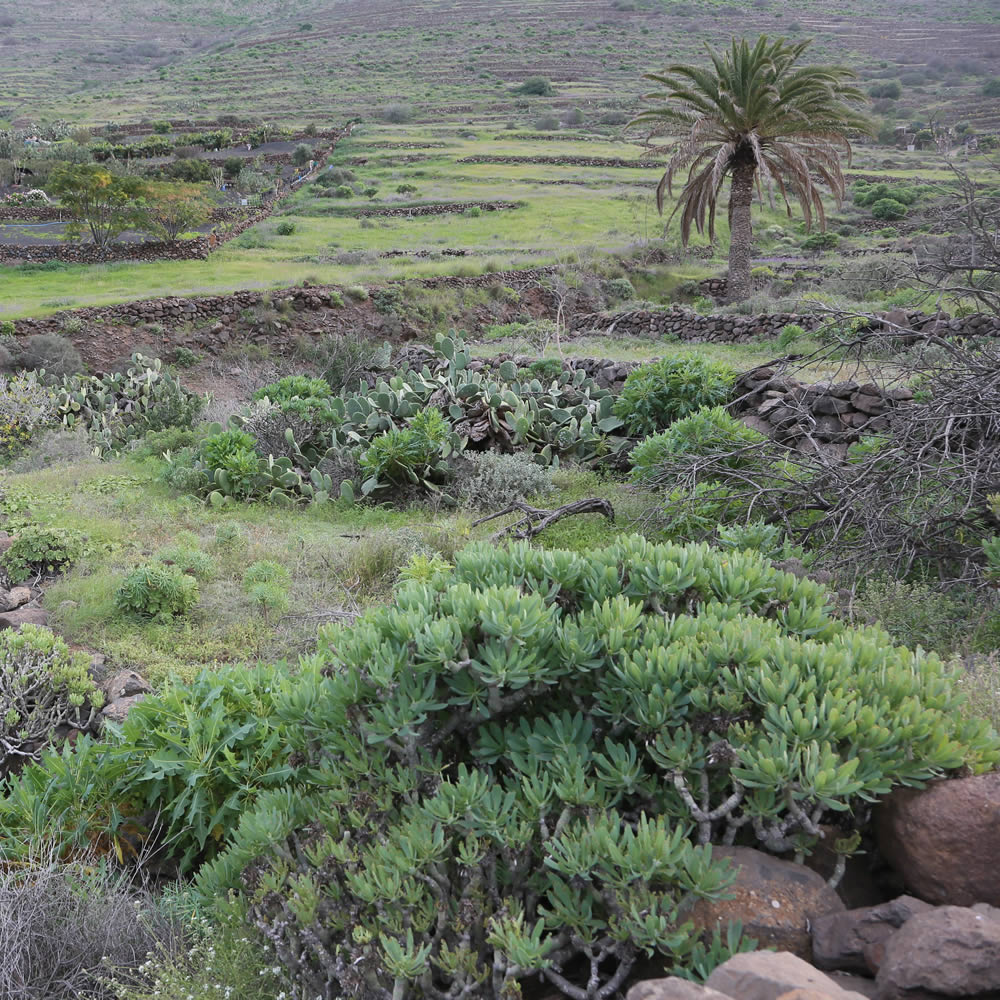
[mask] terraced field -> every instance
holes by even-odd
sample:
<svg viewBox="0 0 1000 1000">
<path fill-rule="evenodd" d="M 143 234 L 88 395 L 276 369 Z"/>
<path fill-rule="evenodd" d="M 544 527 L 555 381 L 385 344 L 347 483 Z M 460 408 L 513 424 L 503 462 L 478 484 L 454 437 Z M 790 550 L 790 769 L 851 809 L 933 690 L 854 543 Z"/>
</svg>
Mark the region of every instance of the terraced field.
<svg viewBox="0 0 1000 1000">
<path fill-rule="evenodd" d="M 542 108 L 581 108 L 588 117 L 619 108 L 631 111 L 642 88 L 641 73 L 737 34 L 780 33 L 815 37 L 817 57 L 848 61 L 867 74 L 883 76 L 938 65 L 937 78 L 906 87 L 901 101 L 915 116 L 934 112 L 965 117 L 980 127 L 997 122 L 996 103 L 979 99 L 983 77 L 997 73 L 1000 62 L 1000 8 L 989 0 L 962 0 L 945 6 L 925 0 L 841 0 L 836 5 L 807 0 L 788 5 L 775 0 L 498 0 L 411 0 L 257 0 L 253 3 L 113 0 L 100 6 L 87 0 L 26 0 L 0 19 L 0 45 L 5 73 L 0 118 L 63 116 L 90 122 L 226 113 L 298 120 L 336 120 L 353 114 L 369 117 L 388 104 L 405 100 L 422 120 L 526 118 Z M 538 73 L 557 83 L 555 97 L 526 99 L 511 94 L 511 87 Z"/>
</svg>

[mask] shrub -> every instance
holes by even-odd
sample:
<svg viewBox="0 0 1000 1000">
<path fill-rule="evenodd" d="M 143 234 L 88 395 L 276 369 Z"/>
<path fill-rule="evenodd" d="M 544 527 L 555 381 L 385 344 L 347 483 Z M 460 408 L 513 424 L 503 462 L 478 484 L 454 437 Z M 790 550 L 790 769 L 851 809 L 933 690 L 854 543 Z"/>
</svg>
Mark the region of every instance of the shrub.
<svg viewBox="0 0 1000 1000">
<path fill-rule="evenodd" d="M 680 456 L 697 456 L 734 453 L 725 466 L 733 469 L 749 467 L 756 462 L 757 449 L 767 440 L 762 434 L 750 428 L 734 417 L 722 406 L 697 410 L 676 421 L 666 430 L 643 440 L 633 449 L 629 456 L 632 467 L 632 479 L 647 480 L 655 477 L 665 459 Z"/>
<path fill-rule="evenodd" d="M 413 117 L 413 110 L 409 105 L 396 103 L 389 105 L 382 110 L 382 118 L 387 122 L 395 124 L 402 124 L 411 121 Z"/>
<path fill-rule="evenodd" d="M 310 338 L 303 341 L 298 352 L 320 368 L 323 378 L 331 388 L 337 391 L 357 385 L 362 374 L 387 368 L 391 359 L 391 345 L 387 342 L 378 342 L 367 337 L 363 332 L 354 331 L 340 335 L 329 334 L 317 339 Z"/>
<path fill-rule="evenodd" d="M 277 225 L 275 229 L 276 234 L 282 236 L 286 236 L 294 234 L 296 230 L 296 224 L 290 220 L 281 220 Z"/>
<path fill-rule="evenodd" d="M 238 429 L 219 430 L 203 440 L 198 449 L 198 456 L 203 464 L 209 485 L 219 490 L 223 496 L 238 499 L 248 499 L 255 493 L 261 457 L 256 451 L 254 438 L 246 432 Z"/>
<path fill-rule="evenodd" d="M 893 221 L 903 218 L 907 213 L 907 209 L 905 205 L 898 201 L 892 198 L 884 198 L 875 202 L 871 207 L 872 216 L 876 219 L 886 221 Z"/>
<path fill-rule="evenodd" d="M 37 375 L 32 372 L 26 372 L 10 377 L 0 375 L 0 457 L 11 458 L 23 452 L 36 433 L 54 422 L 56 415 L 56 402 L 51 390 L 40 382 Z"/>
<path fill-rule="evenodd" d="M 552 490 L 552 474 L 551 470 L 534 462 L 530 457 L 520 453 L 504 454 L 492 451 L 467 454 L 471 468 L 470 472 L 460 480 L 458 488 L 459 499 L 465 506 L 486 510 L 498 510 L 512 503 L 547 493 Z"/>
<path fill-rule="evenodd" d="M 628 278 L 624 277 L 612 279 L 602 283 L 602 288 L 607 298 L 614 302 L 628 301 L 636 298 L 636 292 L 634 287 Z"/>
<path fill-rule="evenodd" d="M 214 572 L 214 563 L 210 556 L 195 546 L 189 544 L 179 543 L 161 550 L 156 556 L 156 561 L 168 566 L 173 566 L 186 575 L 192 576 L 199 580 L 208 580 Z"/>
<path fill-rule="evenodd" d="M 132 883 L 134 877 L 91 856 L 65 863 L 53 850 L 40 849 L 18 863 L 0 865 L 0 995 L 9 1000 L 112 1000 L 117 995 L 107 980 L 114 975 L 121 984 L 141 982 L 140 968 L 149 953 L 159 950 L 170 954 L 179 943 L 175 929 L 160 913 L 150 893 Z"/>
<path fill-rule="evenodd" d="M 266 615 L 271 613 L 280 614 L 288 609 L 290 602 L 288 591 L 291 580 L 291 576 L 288 570 L 279 564 L 268 561 L 259 561 L 250 565 L 244 573 L 243 580 L 243 587 L 253 603 Z"/>
<path fill-rule="evenodd" d="M 151 563 L 132 570 L 124 579 L 115 594 L 115 603 L 120 612 L 155 618 L 167 618 L 188 613 L 197 602 L 199 594 L 197 581 L 173 564 Z"/>
<path fill-rule="evenodd" d="M 349 286 L 344 289 L 344 294 L 353 301 L 361 302 L 367 300 L 369 296 L 368 290 L 364 286 L 358 285 Z"/>
<path fill-rule="evenodd" d="M 412 417 L 406 428 L 392 428 L 382 435 L 374 438 L 359 458 L 360 470 L 364 478 L 362 493 L 367 496 L 377 489 L 390 485 L 400 486 L 412 484 L 436 490 L 436 485 L 446 479 L 450 470 L 445 460 L 451 452 L 461 449 L 455 435 L 439 410 L 428 407 Z"/>
<path fill-rule="evenodd" d="M 261 789 L 286 786 L 293 771 L 285 762 L 285 742 L 282 725 L 274 714 L 274 699 L 281 690 L 291 690 L 295 683 L 275 667 L 222 666 L 204 670 L 189 684 L 175 683 L 133 706 L 124 722 L 107 730 L 101 743 L 84 736 L 60 753 L 50 751 L 9 784 L 0 803 L 0 826 L 12 853 L 26 853 L 37 840 L 51 841 L 63 856 L 95 847 L 110 853 L 134 856 L 146 847 L 158 847 L 185 874 L 227 842 L 240 817 Z M 152 827 L 147 817 L 157 817 Z"/>
<path fill-rule="evenodd" d="M 898 100 L 902 93 L 900 82 L 892 80 L 874 84 L 870 87 L 868 92 L 871 97 L 878 99 Z"/>
<path fill-rule="evenodd" d="M 801 339 L 807 334 L 805 330 L 800 324 L 786 324 L 782 329 L 777 339 L 777 345 L 782 350 L 786 349 Z"/>
<path fill-rule="evenodd" d="M 244 160 L 240 157 L 228 157 L 223 162 L 223 170 L 226 177 L 232 178 L 236 178 L 244 167 Z"/>
<path fill-rule="evenodd" d="M 295 148 L 292 154 L 292 161 L 294 165 L 300 168 L 306 166 L 313 157 L 313 152 L 312 147 L 305 143 L 299 143 Z"/>
<path fill-rule="evenodd" d="M 46 628 L 25 624 L 19 630 L 9 629 L 0 632 L 0 732 L 3 736 L 0 751 L 0 776 L 6 777 L 12 769 L 18 770 L 26 759 L 37 758 L 43 747 L 51 742 L 57 729 L 82 730 L 90 726 L 104 701 L 88 673 L 89 660 L 86 655 L 72 652 L 63 640 Z"/>
<path fill-rule="evenodd" d="M 986 82 L 983 86 L 981 91 L 984 96 L 991 97 L 1000 97 L 1000 77 L 995 77 Z"/>
<path fill-rule="evenodd" d="M 529 96 L 551 96 L 555 92 L 551 83 L 547 78 L 540 76 L 532 76 L 525 79 L 522 84 L 515 88 L 515 92 Z"/>
<path fill-rule="evenodd" d="M 74 345 L 67 338 L 54 334 L 37 334 L 27 337 L 19 349 L 18 364 L 24 369 L 37 371 L 43 370 L 48 378 L 58 380 L 64 377 L 75 375 L 83 370 L 83 363 L 81 355 Z"/>
<path fill-rule="evenodd" d="M 645 436 L 663 429 L 672 422 L 704 407 L 710 407 L 725 403 L 728 399 L 735 377 L 733 372 L 721 365 L 699 359 L 666 358 L 642 366 L 629 374 L 614 408 L 615 415 L 622 419 L 629 433 L 635 436 Z"/>
<path fill-rule="evenodd" d="M 332 397 L 332 391 L 329 383 L 322 378 L 312 378 L 301 375 L 285 376 L 277 382 L 260 388 L 253 393 L 252 399 L 257 400 L 267 399 L 278 405 L 287 404 L 297 399 L 320 400 L 326 400 Z"/>
<path fill-rule="evenodd" d="M 533 128 L 539 131 L 554 131 L 559 129 L 560 125 L 559 119 L 554 115 L 544 115 L 534 121 Z"/>
<path fill-rule="evenodd" d="M 85 553 L 85 538 L 81 532 L 67 527 L 28 525 L 17 530 L 12 544 L 0 557 L 0 561 L 13 582 L 19 583 L 34 575 L 54 573 L 78 561 Z"/>
<path fill-rule="evenodd" d="M 174 357 L 174 364 L 182 368 L 190 368 L 195 366 L 200 359 L 200 355 L 191 349 L 183 346 L 175 348 Z"/>
<path fill-rule="evenodd" d="M 835 249 L 839 244 L 840 238 L 836 233 L 826 232 L 820 232 L 807 237 L 800 244 L 802 250 L 808 252 L 821 252 L 827 250 Z"/>
<path fill-rule="evenodd" d="M 608 996 L 645 954 L 667 971 L 724 960 L 725 946 L 710 961 L 679 905 L 723 891 L 731 876 L 706 848 L 735 834 L 770 851 L 807 850 L 820 838 L 819 824 L 835 819 L 842 834 L 833 849 L 850 853 L 871 801 L 897 784 L 915 784 L 958 768 L 986 771 L 1000 758 L 1000 741 L 987 724 L 962 721 L 948 672 L 938 658 L 893 647 L 881 630 L 850 630 L 829 613 L 823 588 L 772 568 L 757 554 L 652 544 L 634 535 L 585 554 L 477 544 L 459 552 L 451 573 L 437 571 L 401 586 L 390 605 L 373 611 L 355 626 L 323 629 L 318 652 L 275 705 L 298 770 L 290 786 L 261 794 L 224 852 L 197 874 L 197 889 L 209 899 L 242 885 L 252 923 L 266 934 L 302 996 L 401 991 L 432 979 L 442 994 L 495 999 L 519 994 L 519 981 L 536 975 L 576 1000 Z"/>
<path fill-rule="evenodd" d="M 196 918 L 184 926 L 184 948 L 158 948 L 144 963 L 142 981 L 135 983 L 115 983 L 115 1000 L 228 1000 L 275 1000 L 281 993 L 280 969 L 276 968 L 256 935 L 249 932 L 236 908 L 220 900 L 213 908 L 212 919 Z M 181 896 L 180 903 L 187 903 L 187 896 Z"/>
</svg>

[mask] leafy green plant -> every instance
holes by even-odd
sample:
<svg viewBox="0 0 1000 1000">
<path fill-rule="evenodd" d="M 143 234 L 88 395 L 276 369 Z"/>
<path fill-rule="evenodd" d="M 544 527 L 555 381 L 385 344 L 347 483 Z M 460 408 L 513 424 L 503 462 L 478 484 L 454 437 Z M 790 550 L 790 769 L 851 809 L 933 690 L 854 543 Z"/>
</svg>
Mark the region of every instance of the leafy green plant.
<svg viewBox="0 0 1000 1000">
<path fill-rule="evenodd" d="M 191 871 L 203 858 L 211 858 L 228 840 L 242 814 L 262 789 L 286 786 L 293 772 L 286 762 L 283 724 L 274 716 L 274 699 L 280 689 L 291 689 L 295 682 L 275 667 L 248 667 L 240 665 L 202 671 L 190 684 L 174 684 L 134 705 L 124 722 L 107 726 L 103 742 L 81 737 L 72 748 L 49 752 L 11 781 L 0 803 L 0 828 L 14 853 L 30 851 L 32 843 L 54 842 L 65 855 L 95 850 L 121 858 L 139 851 L 152 838 L 183 872 Z M 151 827 L 148 816 L 158 818 Z"/>
<path fill-rule="evenodd" d="M 175 565 L 167 563 L 151 563 L 136 568 L 127 574 L 115 594 L 115 605 L 121 612 L 156 618 L 167 618 L 188 613 L 197 602 L 199 595 L 198 583 L 194 577 L 188 575 Z"/>
<path fill-rule="evenodd" d="M 88 673 L 89 661 L 87 655 L 72 652 L 64 641 L 46 628 L 25 623 L 20 629 L 5 629 L 0 634 L 0 776 L 6 777 L 12 768 L 19 769 L 26 759 L 37 759 L 43 747 L 49 743 L 57 729 L 84 730 L 90 726 L 103 703 L 103 697 Z"/>
<path fill-rule="evenodd" d="M 374 438 L 360 456 L 360 466 L 364 479 L 362 493 L 367 495 L 386 485 L 419 484 L 437 492 L 437 485 L 447 477 L 449 470 L 446 460 L 452 453 L 460 448 L 460 444 L 439 410 L 427 407 L 413 416 L 405 428 L 392 428 L 384 434 Z"/>
<path fill-rule="evenodd" d="M 717 406 L 728 401 L 736 373 L 721 365 L 699 359 L 665 358 L 642 366 L 629 375 L 614 406 L 615 415 L 622 419 L 629 432 L 635 436 L 645 436 L 664 429 L 675 420 L 682 418 L 701 408 Z"/>
<path fill-rule="evenodd" d="M 900 783 L 913 785 L 962 768 L 983 772 L 1000 759 L 1000 740 L 986 723 L 962 720 L 950 674 L 936 657 L 895 647 L 879 629 L 850 630 L 830 613 L 823 587 L 776 570 L 756 553 L 714 551 L 703 545 L 655 545 L 633 535 L 587 554 L 478 544 L 457 553 L 454 566 L 401 585 L 392 602 L 352 626 L 324 628 L 317 653 L 278 697 L 275 709 L 299 768 L 288 786 L 263 793 L 243 817 L 229 847 L 199 872 L 196 886 L 207 899 L 241 886 L 252 924 L 265 932 L 302 995 L 349 992 L 360 974 L 369 988 L 403 995 L 432 980 L 441 992 L 488 998 L 516 996 L 519 981 L 536 975 L 570 997 L 597 1000 L 622 984 L 641 956 L 656 956 L 662 968 L 682 968 L 709 955 L 679 911 L 682 900 L 720 895 L 732 876 L 709 852 L 736 834 L 772 852 L 807 851 L 820 837 L 820 823 L 864 823 L 865 805 Z M 722 941 L 708 964 L 727 956 Z"/>
<path fill-rule="evenodd" d="M 894 221 L 903 218 L 907 213 L 907 209 L 905 205 L 898 201 L 892 198 L 886 198 L 878 200 L 872 205 L 871 210 L 873 218 L 886 221 Z"/>
<path fill-rule="evenodd" d="M 800 340 L 806 335 L 806 331 L 801 325 L 789 323 L 785 325 L 782 329 L 777 339 L 777 345 L 780 349 L 784 350 L 791 346 Z"/>
<path fill-rule="evenodd" d="M 17 530 L 11 545 L 0 557 L 0 561 L 13 582 L 19 583 L 36 574 L 53 574 L 80 560 L 86 552 L 86 538 L 81 532 L 73 528 L 42 525 L 27 525 Z"/>
</svg>

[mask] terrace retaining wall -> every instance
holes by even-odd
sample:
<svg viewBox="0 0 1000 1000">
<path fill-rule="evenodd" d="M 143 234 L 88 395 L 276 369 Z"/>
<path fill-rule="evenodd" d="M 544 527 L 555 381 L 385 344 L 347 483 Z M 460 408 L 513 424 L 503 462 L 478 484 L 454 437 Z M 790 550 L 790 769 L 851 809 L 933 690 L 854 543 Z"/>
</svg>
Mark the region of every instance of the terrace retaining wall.
<svg viewBox="0 0 1000 1000">
<path fill-rule="evenodd" d="M 832 323 L 832 317 L 821 313 L 779 313 L 750 316 L 730 315 L 704 315 L 677 307 L 660 311 L 634 310 L 612 314 L 600 313 L 578 317 L 573 324 L 573 332 L 578 335 L 584 334 L 659 339 L 666 337 L 689 341 L 734 343 L 770 338 L 778 335 L 787 324 L 797 324 L 808 332 L 813 332 Z M 981 314 L 955 319 L 943 314 L 937 316 L 894 309 L 885 315 L 885 322 L 893 327 L 946 336 L 1000 336 L 1000 317 Z"/>
</svg>

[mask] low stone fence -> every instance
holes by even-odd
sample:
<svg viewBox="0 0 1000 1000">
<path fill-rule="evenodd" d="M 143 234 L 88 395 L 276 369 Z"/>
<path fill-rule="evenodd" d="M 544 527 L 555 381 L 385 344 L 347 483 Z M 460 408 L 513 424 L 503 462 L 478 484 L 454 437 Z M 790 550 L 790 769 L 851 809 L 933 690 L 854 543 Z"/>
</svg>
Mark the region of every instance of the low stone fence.
<svg viewBox="0 0 1000 1000">
<path fill-rule="evenodd" d="M 665 310 L 633 310 L 610 314 L 602 313 L 580 316 L 573 321 L 573 334 L 631 337 L 652 339 L 675 338 L 686 341 L 736 343 L 776 337 L 788 324 L 797 324 L 810 333 L 836 322 L 833 317 L 822 313 L 780 313 L 749 316 L 733 315 L 704 315 L 675 306 Z M 920 333 L 932 332 L 943 336 L 1000 336 L 1000 317 L 978 314 L 957 319 L 944 315 L 930 315 L 915 311 L 892 310 L 883 315 L 889 329 L 895 327 Z"/>
<path fill-rule="evenodd" d="M 520 208 L 524 206 L 523 202 L 493 201 L 489 202 L 464 202 L 429 204 L 420 204 L 407 207 L 401 206 L 390 206 L 360 209 L 355 211 L 345 211 L 344 216 L 357 218 L 380 217 L 411 217 L 462 213 L 470 209 L 478 209 L 482 212 L 493 212 Z"/>
<path fill-rule="evenodd" d="M 63 211 L 59 206 L 41 202 L 33 202 L 17 204 L 0 202 L 0 222 L 53 222 L 63 221 L 65 216 Z"/>
<path fill-rule="evenodd" d="M 609 157 L 559 156 L 477 155 L 459 159 L 455 162 L 462 164 L 481 164 L 514 165 L 534 164 L 543 165 L 646 169 L 662 168 L 667 165 L 665 161 L 647 160 L 638 158 L 630 159 Z"/>
<path fill-rule="evenodd" d="M 855 381 L 803 383 L 792 377 L 779 375 L 770 367 L 761 367 L 742 375 L 735 387 L 735 399 L 729 409 L 749 426 L 785 445 L 803 452 L 823 455 L 839 461 L 845 458 L 850 444 L 859 440 L 863 434 L 881 432 L 889 427 L 888 413 L 894 408 L 913 399 L 913 391 L 907 388 L 884 389 L 873 383 L 860 384 Z"/>
</svg>

